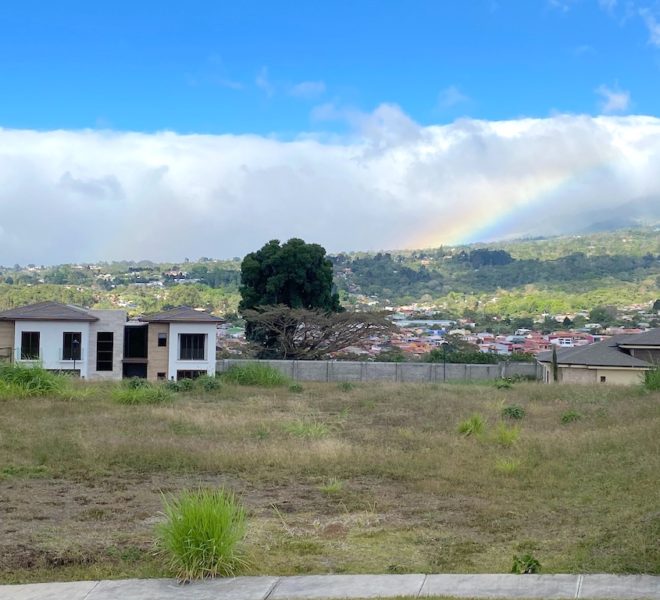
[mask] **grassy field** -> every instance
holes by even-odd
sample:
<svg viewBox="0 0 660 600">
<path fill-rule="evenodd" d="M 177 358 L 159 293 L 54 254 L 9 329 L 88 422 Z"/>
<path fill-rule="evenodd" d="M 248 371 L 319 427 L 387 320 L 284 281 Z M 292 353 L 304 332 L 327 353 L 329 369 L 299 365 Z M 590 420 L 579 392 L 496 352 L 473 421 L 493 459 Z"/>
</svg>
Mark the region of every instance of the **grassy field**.
<svg viewBox="0 0 660 600">
<path fill-rule="evenodd" d="M 660 573 L 660 393 L 616 387 L 575 387 L 520 383 L 507 390 L 490 385 L 310 384 L 264 388 L 224 383 L 217 390 L 175 392 L 173 401 L 155 405 L 120 405 L 110 385 L 81 384 L 73 393 L 0 400 L 0 582 L 17 582 L 97 578 L 167 576 L 162 560 L 153 553 L 154 526 L 160 519 L 161 495 L 199 486 L 225 486 L 240 495 L 250 514 L 246 547 L 251 564 L 246 574 L 462 572 L 509 572 L 514 554 L 530 553 L 541 562 L 543 573 L 572 572 Z M 458 424 L 478 415 L 486 422 L 481 433 L 468 426 L 473 435 L 458 434 Z M 516 403 L 525 411 L 522 420 L 501 417 L 503 407 Z"/>
</svg>

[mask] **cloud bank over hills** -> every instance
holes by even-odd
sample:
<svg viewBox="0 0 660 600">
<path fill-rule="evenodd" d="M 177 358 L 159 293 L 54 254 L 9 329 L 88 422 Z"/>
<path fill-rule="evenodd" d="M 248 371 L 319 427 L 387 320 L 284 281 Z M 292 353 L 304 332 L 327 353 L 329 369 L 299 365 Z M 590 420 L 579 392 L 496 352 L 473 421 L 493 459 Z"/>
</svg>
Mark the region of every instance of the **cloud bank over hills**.
<svg viewBox="0 0 660 600">
<path fill-rule="evenodd" d="M 169 259 L 242 256 L 272 238 L 285 239 L 296 236 L 323 244 L 330 251 L 421 247 L 531 235 L 547 235 L 586 230 L 604 223 L 627 225 L 633 220 L 660 221 L 660 119 L 645 116 L 601 117 L 568 115 L 497 122 L 462 120 L 443 126 L 420 126 L 394 105 L 380 105 L 373 113 L 343 112 L 326 106 L 319 118 L 344 119 L 352 131 L 343 137 L 312 133 L 288 141 L 254 135 L 193 135 L 99 131 L 40 131 L 0 129 L 0 263 L 51 263 L 129 258 Z"/>
</svg>

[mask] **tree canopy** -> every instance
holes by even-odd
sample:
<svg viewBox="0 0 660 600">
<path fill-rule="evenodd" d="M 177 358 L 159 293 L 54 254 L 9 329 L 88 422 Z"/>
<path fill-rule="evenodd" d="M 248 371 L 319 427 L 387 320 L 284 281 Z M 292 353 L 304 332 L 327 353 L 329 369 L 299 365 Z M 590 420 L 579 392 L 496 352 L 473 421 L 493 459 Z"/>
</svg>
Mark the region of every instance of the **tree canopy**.
<svg viewBox="0 0 660 600">
<path fill-rule="evenodd" d="M 240 288 L 241 300 L 239 310 L 255 309 L 260 306 L 270 306 L 283 305 L 291 308 L 320 309 L 336 313 L 341 310 L 338 294 L 333 291 L 333 267 L 323 247 L 317 244 L 309 244 L 298 238 L 293 238 L 281 245 L 279 240 L 271 240 L 260 249 L 247 255 L 241 263 L 241 284 Z"/>
</svg>

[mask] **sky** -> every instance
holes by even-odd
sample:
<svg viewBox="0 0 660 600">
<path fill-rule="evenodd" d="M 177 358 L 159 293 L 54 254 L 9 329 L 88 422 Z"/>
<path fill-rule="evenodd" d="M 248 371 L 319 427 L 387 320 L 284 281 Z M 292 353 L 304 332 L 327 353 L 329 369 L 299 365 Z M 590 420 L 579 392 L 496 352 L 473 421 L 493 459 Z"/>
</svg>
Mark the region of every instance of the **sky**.
<svg viewBox="0 0 660 600">
<path fill-rule="evenodd" d="M 424 247 L 534 235 L 553 235 L 639 221 L 660 220 L 660 0 L 540 0 L 264 2 L 59 2 L 9 1 L 0 4 L 0 265 L 128 259 L 173 260 L 241 256 L 270 240 L 297 237 L 323 244 L 330 252 Z"/>
</svg>

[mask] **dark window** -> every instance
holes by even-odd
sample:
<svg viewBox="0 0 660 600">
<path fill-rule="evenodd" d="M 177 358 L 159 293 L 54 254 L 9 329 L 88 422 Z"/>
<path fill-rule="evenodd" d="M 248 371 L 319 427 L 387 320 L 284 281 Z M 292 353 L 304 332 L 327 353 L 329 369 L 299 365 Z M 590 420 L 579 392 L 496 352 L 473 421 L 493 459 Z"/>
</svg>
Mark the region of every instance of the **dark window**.
<svg viewBox="0 0 660 600">
<path fill-rule="evenodd" d="M 605 383 L 606 381 L 606 376 L 600 376 L 600 381 L 601 383 Z"/>
<path fill-rule="evenodd" d="M 114 340 L 114 336 L 113 332 L 97 332 L 97 339 L 96 362 L 96 371 L 113 371 L 113 360 Z"/>
<path fill-rule="evenodd" d="M 205 356 L 206 334 L 180 334 L 180 345 L 179 360 L 204 360 Z"/>
<path fill-rule="evenodd" d="M 125 327 L 124 344 L 124 359 L 146 359 L 148 354 L 147 349 L 147 335 L 148 327 L 145 325 L 141 325 L 135 326 L 131 325 Z"/>
<path fill-rule="evenodd" d="M 23 331 L 21 337 L 21 360 L 38 360 L 40 356 L 39 348 L 40 342 L 40 332 L 33 332 Z"/>
<path fill-rule="evenodd" d="M 65 332 L 63 335 L 63 345 L 62 360 L 81 360 L 81 332 Z"/>
<path fill-rule="evenodd" d="M 159 333 L 158 336 L 158 347 L 166 347 L 167 345 L 167 334 L 165 333 Z"/>
<path fill-rule="evenodd" d="M 177 380 L 188 379 L 195 379 L 199 377 L 207 374 L 207 370 L 177 370 Z"/>
<path fill-rule="evenodd" d="M 164 372 L 158 372 L 157 375 L 157 379 L 160 380 L 165 380 L 166 376 L 166 373 Z"/>
</svg>

